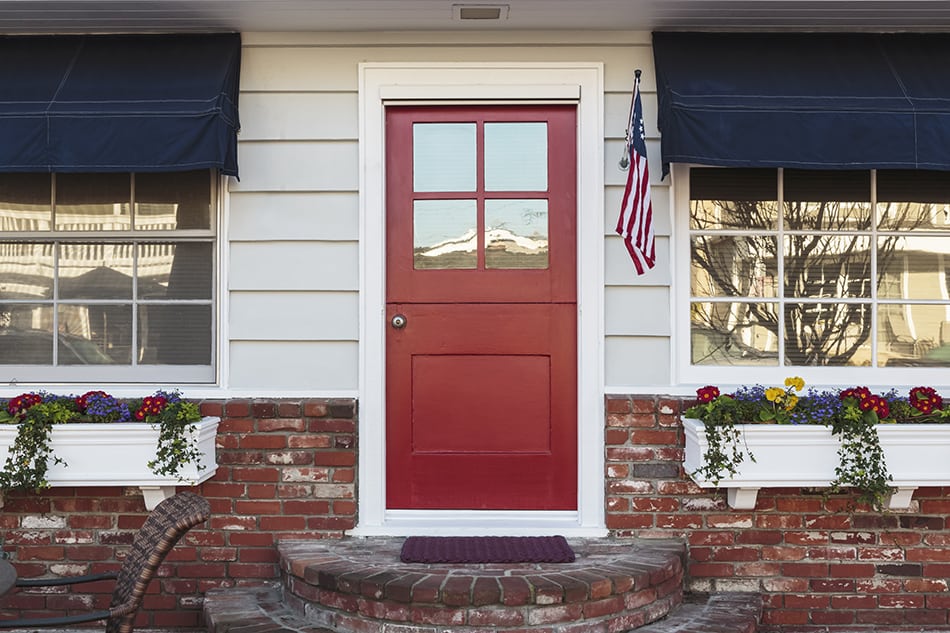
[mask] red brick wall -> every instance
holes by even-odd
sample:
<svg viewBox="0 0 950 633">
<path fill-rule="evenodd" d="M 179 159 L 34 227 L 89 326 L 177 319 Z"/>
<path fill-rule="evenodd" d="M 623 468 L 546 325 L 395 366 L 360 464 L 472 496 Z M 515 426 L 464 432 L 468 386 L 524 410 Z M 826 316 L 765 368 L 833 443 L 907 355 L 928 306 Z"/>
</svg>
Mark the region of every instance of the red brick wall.
<svg viewBox="0 0 950 633">
<path fill-rule="evenodd" d="M 217 475 L 194 490 L 210 500 L 213 516 L 208 525 L 193 529 L 171 553 L 149 590 L 137 627 L 193 627 L 201 625 L 201 596 L 207 588 L 278 578 L 275 542 L 282 538 L 337 538 L 356 523 L 356 403 L 352 400 L 233 400 L 225 402 L 202 402 L 202 414 L 222 417 L 217 439 Z M 54 488 L 41 495 L 7 493 L 0 517 L 3 549 L 22 577 L 71 575 L 116 570 L 133 536 L 148 514 L 138 488 Z M 83 593 L 68 593 L 65 589 L 16 591 L 1 598 L 0 617 L 62 615 L 64 611 L 107 607 L 111 588 L 108 582 L 82 586 Z"/>
<path fill-rule="evenodd" d="M 766 598 L 765 624 L 775 626 L 866 625 L 947 626 L 950 604 L 950 488 L 918 488 L 911 510 L 880 514 L 865 509 L 848 513 L 849 496 L 824 497 L 821 492 L 796 489 L 762 489 L 754 512 L 728 509 L 724 493 L 699 489 L 684 476 L 681 465 L 683 441 L 677 398 L 613 396 L 607 397 L 606 460 L 607 525 L 616 536 L 658 538 L 681 537 L 689 542 L 688 588 L 695 591 L 736 590 L 762 591 Z"/>
<path fill-rule="evenodd" d="M 676 398 L 613 396 L 607 398 L 606 457 L 607 523 L 617 537 L 684 538 L 689 544 L 688 587 L 694 590 L 758 590 L 766 595 L 765 624 L 791 627 L 869 624 L 935 626 L 950 624 L 950 489 L 918 489 L 912 511 L 881 514 L 865 511 L 846 513 L 847 497 L 830 498 L 797 489 L 762 489 L 755 512 L 728 509 L 724 493 L 700 490 L 683 475 L 681 464 L 683 440 L 678 416 L 680 403 Z M 220 416 L 217 475 L 196 490 L 211 501 L 214 516 L 209 525 L 191 531 L 174 550 L 150 588 L 139 627 L 191 627 L 200 625 L 201 594 L 208 588 L 277 578 L 275 541 L 284 538 L 337 538 L 356 523 L 356 402 L 351 400 L 234 400 L 201 403 L 204 414 Z M 136 488 L 58 488 L 41 495 L 8 494 L 0 518 L 3 548 L 22 576 L 66 575 L 115 569 L 147 512 Z M 62 614 L 64 610 L 106 606 L 109 597 L 104 583 L 73 595 L 64 590 L 15 592 L 2 598 L 0 616 Z"/>
</svg>

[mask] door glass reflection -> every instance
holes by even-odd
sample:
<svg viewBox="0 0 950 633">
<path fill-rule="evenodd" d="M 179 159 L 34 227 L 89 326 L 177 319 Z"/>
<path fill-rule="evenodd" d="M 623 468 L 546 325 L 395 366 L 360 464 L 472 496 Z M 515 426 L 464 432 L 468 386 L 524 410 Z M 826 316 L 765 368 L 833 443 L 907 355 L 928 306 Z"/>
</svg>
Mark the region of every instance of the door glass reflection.
<svg viewBox="0 0 950 633">
<path fill-rule="evenodd" d="M 413 191 L 422 192 L 476 191 L 476 125 L 472 123 L 418 123 L 413 125 Z"/>
<path fill-rule="evenodd" d="M 549 252 L 548 227 L 548 200 L 532 199 L 491 199 L 485 201 L 485 268 L 506 269 L 544 269 L 548 268 Z"/>
<path fill-rule="evenodd" d="M 548 156 L 546 123 L 486 123 L 484 127 L 485 145 L 485 191 L 546 191 L 548 186 L 547 162 Z"/>
<path fill-rule="evenodd" d="M 475 200 L 416 200 L 413 209 L 413 260 L 415 269 L 473 269 L 477 267 L 477 208 Z"/>
</svg>

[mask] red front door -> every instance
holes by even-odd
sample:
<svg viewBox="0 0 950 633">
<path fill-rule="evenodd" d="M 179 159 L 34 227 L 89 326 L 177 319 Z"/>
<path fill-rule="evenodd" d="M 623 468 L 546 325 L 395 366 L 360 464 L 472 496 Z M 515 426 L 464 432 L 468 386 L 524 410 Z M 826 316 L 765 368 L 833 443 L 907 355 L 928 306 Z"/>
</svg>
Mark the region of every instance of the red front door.
<svg viewBox="0 0 950 633">
<path fill-rule="evenodd" d="M 387 507 L 391 509 L 568 510 L 577 509 L 576 263 L 576 128 L 574 106 L 391 107 L 386 114 L 387 170 Z"/>
</svg>

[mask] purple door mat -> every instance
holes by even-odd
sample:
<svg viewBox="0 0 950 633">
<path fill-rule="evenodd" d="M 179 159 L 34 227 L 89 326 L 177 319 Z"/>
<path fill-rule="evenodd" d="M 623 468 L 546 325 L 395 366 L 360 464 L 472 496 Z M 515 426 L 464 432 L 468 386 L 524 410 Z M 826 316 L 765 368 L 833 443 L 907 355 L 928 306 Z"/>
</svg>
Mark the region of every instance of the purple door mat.
<svg viewBox="0 0 950 633">
<path fill-rule="evenodd" d="M 563 536 L 529 537 L 488 537 L 408 537 L 401 548 L 400 558 L 402 562 L 413 563 L 558 563 L 574 562 L 575 554 Z"/>
</svg>

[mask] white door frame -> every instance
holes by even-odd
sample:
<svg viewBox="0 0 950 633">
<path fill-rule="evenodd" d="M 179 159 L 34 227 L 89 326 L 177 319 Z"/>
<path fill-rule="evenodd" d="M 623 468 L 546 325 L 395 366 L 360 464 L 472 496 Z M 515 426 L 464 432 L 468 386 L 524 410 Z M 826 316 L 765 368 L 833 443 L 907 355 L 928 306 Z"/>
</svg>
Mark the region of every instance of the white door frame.
<svg viewBox="0 0 950 633">
<path fill-rule="evenodd" d="M 604 84 L 602 63 L 363 63 L 359 65 L 360 151 L 360 282 L 358 526 L 347 533 L 358 536 L 438 534 L 602 536 L 606 534 L 604 500 L 604 270 Z M 442 104 L 543 103 L 577 103 L 577 151 L 578 431 L 578 511 L 443 511 L 387 510 L 385 506 L 385 258 L 385 109 L 388 104 L 428 103 Z"/>
</svg>

